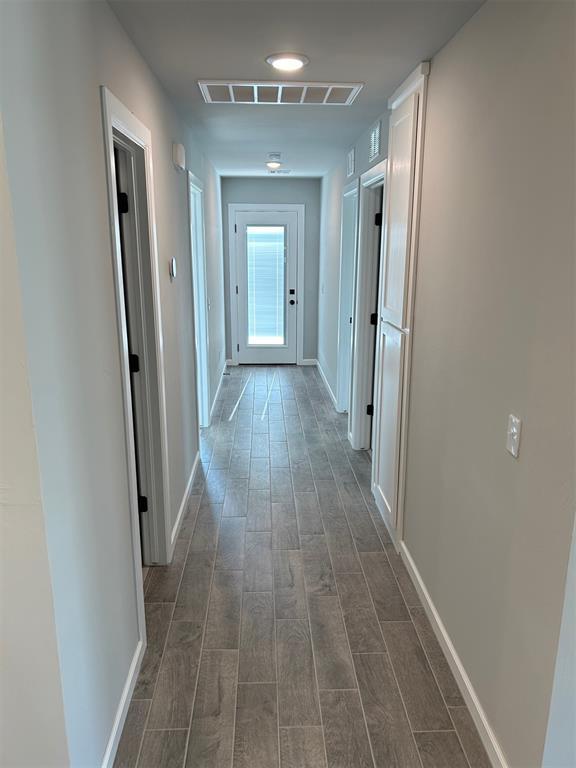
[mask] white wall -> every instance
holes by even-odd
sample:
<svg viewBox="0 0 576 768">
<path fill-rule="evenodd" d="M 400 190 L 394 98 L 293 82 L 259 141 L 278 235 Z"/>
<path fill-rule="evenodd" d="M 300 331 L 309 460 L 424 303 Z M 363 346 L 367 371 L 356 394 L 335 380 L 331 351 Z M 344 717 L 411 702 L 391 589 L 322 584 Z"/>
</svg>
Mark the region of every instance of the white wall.
<svg viewBox="0 0 576 768">
<path fill-rule="evenodd" d="M 8 173 L 14 208 L 15 237 L 22 287 L 23 310 L 49 555 L 70 761 L 76 766 L 100 765 L 137 642 L 136 599 L 132 562 L 121 390 L 99 86 L 104 83 L 152 132 L 157 227 L 167 392 L 171 514 L 175 520 L 198 448 L 195 404 L 194 355 L 186 174 L 177 173 L 171 162 L 172 141 L 185 143 L 192 170 L 207 182 L 207 232 L 217 231 L 214 217 L 219 215 L 217 179 L 106 2 L 57 2 L 1 3 L 1 107 L 4 115 Z M 178 279 L 170 283 L 167 264 L 174 255 L 178 261 Z M 224 355 L 222 330 L 220 351 L 212 349 L 213 358 Z M 215 321 L 212 344 L 220 342 Z M 217 246 L 210 244 L 211 252 L 217 261 Z"/>
<path fill-rule="evenodd" d="M 223 231 L 220 177 L 206 159 L 204 178 L 205 185 L 204 190 L 205 234 L 207 270 L 207 290 L 210 307 L 208 314 L 209 355 L 210 375 L 210 402 L 212 407 L 217 394 L 226 360 L 225 292 L 225 274 L 223 260 Z"/>
<path fill-rule="evenodd" d="M 552 685 L 574 513 L 574 138 L 574 5 L 567 3 L 487 3 L 433 60 L 430 79 L 424 156 L 420 243 L 415 311 L 412 390 L 409 424 L 405 540 L 511 766 L 525 768 L 541 765 Z M 524 420 L 520 457 L 515 461 L 505 450 L 507 414 L 516 413 Z"/>
<path fill-rule="evenodd" d="M 312 178 L 255 178 L 229 177 L 222 179 L 222 196 L 224 251 L 224 260 L 226 309 L 227 357 L 232 358 L 231 349 L 230 312 L 228 304 L 229 288 L 228 212 L 228 205 L 232 203 L 280 203 L 305 205 L 305 266 L 303 308 L 304 318 L 304 358 L 315 359 L 317 352 L 317 319 L 320 220 L 320 179 Z"/>
<path fill-rule="evenodd" d="M 5 165 L 3 131 L 0 123 L 0 310 L 0 630 L 2 661 L 0 665 L 0 765 L 12 768 L 60 768 L 67 763 L 68 757 L 53 607 L 53 599 L 40 485 L 28 374 L 28 366 L 21 311 L 19 275 L 13 237 L 12 210 Z"/>
<path fill-rule="evenodd" d="M 321 196 L 321 223 L 318 306 L 318 361 L 327 383 L 336 397 L 338 332 L 339 326 L 339 287 L 342 196 L 345 180 L 344 166 L 340 165 L 329 174 L 322 179 Z"/>
</svg>

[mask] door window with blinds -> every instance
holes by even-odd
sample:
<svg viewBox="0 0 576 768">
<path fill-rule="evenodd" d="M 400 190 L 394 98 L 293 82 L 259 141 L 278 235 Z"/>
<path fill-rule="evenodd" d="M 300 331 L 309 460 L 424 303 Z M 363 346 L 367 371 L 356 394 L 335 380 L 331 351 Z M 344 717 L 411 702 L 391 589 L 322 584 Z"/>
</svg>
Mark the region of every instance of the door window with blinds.
<svg viewBox="0 0 576 768">
<path fill-rule="evenodd" d="M 234 242 L 231 251 L 231 262 L 235 268 L 236 280 L 236 312 L 232 314 L 232 320 L 237 319 L 236 331 L 238 362 L 270 364 L 285 363 L 296 363 L 297 355 L 296 345 L 297 309 L 298 216 L 296 211 L 281 210 L 280 205 L 278 210 L 243 210 L 234 212 Z"/>
<path fill-rule="evenodd" d="M 282 226 L 268 226 L 248 225 L 246 231 L 247 278 L 248 345 L 285 345 L 286 285 L 286 228 Z"/>
</svg>

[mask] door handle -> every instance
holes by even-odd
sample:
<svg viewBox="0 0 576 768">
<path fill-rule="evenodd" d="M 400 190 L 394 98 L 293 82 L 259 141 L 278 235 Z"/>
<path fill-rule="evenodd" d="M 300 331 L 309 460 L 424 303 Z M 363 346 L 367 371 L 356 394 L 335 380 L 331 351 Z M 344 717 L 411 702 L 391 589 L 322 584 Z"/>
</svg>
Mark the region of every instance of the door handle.
<svg viewBox="0 0 576 768">
<path fill-rule="evenodd" d="M 294 305 L 296 303 L 294 299 L 292 299 L 289 301 L 290 305 Z"/>
</svg>

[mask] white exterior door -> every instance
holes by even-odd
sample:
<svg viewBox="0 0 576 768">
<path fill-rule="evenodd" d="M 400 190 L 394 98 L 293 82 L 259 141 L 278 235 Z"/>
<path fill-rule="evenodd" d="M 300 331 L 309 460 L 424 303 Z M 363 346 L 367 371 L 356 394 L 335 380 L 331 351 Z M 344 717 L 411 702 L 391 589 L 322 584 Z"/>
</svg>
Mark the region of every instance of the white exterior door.
<svg viewBox="0 0 576 768">
<path fill-rule="evenodd" d="M 296 212 L 237 212 L 235 221 L 236 251 L 238 346 L 238 362 L 250 364 L 270 364 L 297 363 L 297 306 L 298 218 Z"/>
</svg>

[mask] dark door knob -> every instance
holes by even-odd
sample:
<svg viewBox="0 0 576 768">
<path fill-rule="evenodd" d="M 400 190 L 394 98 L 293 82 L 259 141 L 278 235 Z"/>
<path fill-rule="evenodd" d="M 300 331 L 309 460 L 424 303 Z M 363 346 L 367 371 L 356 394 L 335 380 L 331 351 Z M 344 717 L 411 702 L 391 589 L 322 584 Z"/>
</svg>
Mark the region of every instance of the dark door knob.
<svg viewBox="0 0 576 768">
<path fill-rule="evenodd" d="M 295 300 L 293 299 L 292 299 L 289 301 L 290 305 L 294 305 L 295 304 Z"/>
</svg>

